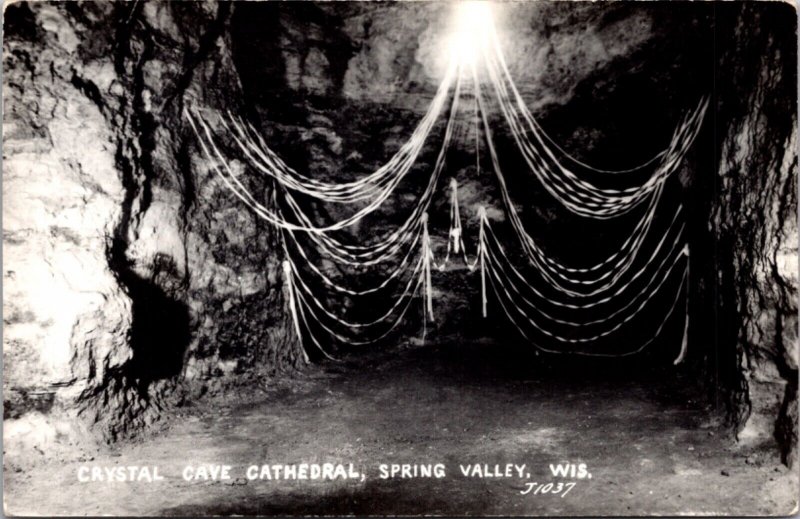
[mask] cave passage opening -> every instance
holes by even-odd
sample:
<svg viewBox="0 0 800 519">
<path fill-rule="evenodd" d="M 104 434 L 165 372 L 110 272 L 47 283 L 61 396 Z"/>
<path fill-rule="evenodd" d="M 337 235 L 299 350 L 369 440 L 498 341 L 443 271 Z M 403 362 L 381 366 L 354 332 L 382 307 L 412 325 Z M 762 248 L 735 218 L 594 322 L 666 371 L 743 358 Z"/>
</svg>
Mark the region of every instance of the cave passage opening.
<svg viewBox="0 0 800 519">
<path fill-rule="evenodd" d="M 421 109 L 433 96 L 435 81 L 422 62 L 437 52 L 434 44 L 408 30 L 393 35 L 391 60 L 399 77 L 390 94 L 368 92 L 376 86 L 352 79 L 358 74 L 375 75 L 368 64 L 354 71 L 349 59 L 370 42 L 370 24 L 383 22 L 350 5 L 337 8 L 308 4 L 298 11 L 275 4 L 237 8 L 232 20 L 233 55 L 245 95 L 245 113 L 260 126 L 273 149 L 293 167 L 325 180 L 351 180 L 336 176 L 344 170 L 354 177 L 388 157 L 411 131 Z M 712 316 L 703 278 L 714 268 L 706 226 L 713 186 L 709 179 L 714 168 L 713 133 L 705 123 L 682 168 L 665 188 L 664 205 L 682 202 L 686 208 L 687 232 L 695 274 L 688 284 L 690 355 L 681 367 L 672 366 L 679 353 L 685 323 L 683 310 L 669 312 L 662 331 L 642 353 L 619 360 L 539 353 L 512 326 L 494 294 L 489 296 L 490 316 L 482 318 L 479 274 L 461 267 L 434 273 L 438 320 L 427 324 L 420 304 L 414 303 L 399 332 L 376 346 L 391 350 L 399 343 L 480 343 L 486 346 L 475 365 L 487 365 L 487 359 L 567 378 L 594 373 L 621 377 L 644 372 L 648 377 L 700 381 L 696 388 L 717 406 L 723 399 Z M 570 85 L 549 86 L 548 94 L 567 88 L 570 102 L 544 104 L 541 123 L 568 148 L 598 167 L 627 167 L 641 163 L 665 146 L 682 111 L 713 91 L 713 38 L 711 10 L 678 10 L 667 17 L 669 27 L 683 37 L 652 41 L 623 63 L 613 59 Z M 599 258 L 630 229 L 632 218 L 599 223 L 564 212 L 530 173 L 498 116 L 488 115 L 507 172 L 510 192 L 515 193 L 526 227 L 538 229 L 543 246 L 571 258 Z M 476 153 L 486 153 L 486 136 L 479 130 L 476 98 L 468 92 L 454 127 L 454 149 L 449 150 L 444 178 L 457 179 L 463 200 L 464 230 L 469 249 L 476 250 L 480 205 L 503 224 L 502 203 L 487 160 L 475 159 Z M 437 140 L 445 130 L 443 122 L 432 131 L 436 137 L 421 150 L 421 168 L 399 186 L 397 199 L 350 232 L 355 238 L 366 229 L 386 229 L 398 224 L 420 194 L 437 155 Z M 448 182 L 441 180 L 429 212 L 432 240 L 439 251 L 447 247 Z M 666 296 L 655 300 L 638 324 L 611 339 L 619 344 L 645 343 L 645 331 L 665 316 L 672 300 Z M 343 214 L 337 206 L 304 205 L 323 219 L 337 220 Z M 512 69 L 525 68 L 532 56 L 513 48 L 508 60 Z M 623 10 L 611 10 L 598 21 L 603 27 L 631 15 Z M 524 93 L 542 89 L 539 78 L 519 84 Z M 472 348 L 442 348 L 442 355 L 459 358 Z M 364 347 L 337 349 L 355 363 Z M 310 28 L 311 37 L 298 35 L 296 25 L 301 18 Z M 680 279 L 667 279 L 668 292 L 683 291 Z M 438 11 L 441 27 L 448 27 L 447 11 Z M 361 38 L 354 38 L 353 26 L 363 23 Z M 327 300 L 346 309 L 352 302 Z M 501 11 L 499 25 L 509 15 Z M 265 23 L 274 30 L 262 31 Z"/>
</svg>

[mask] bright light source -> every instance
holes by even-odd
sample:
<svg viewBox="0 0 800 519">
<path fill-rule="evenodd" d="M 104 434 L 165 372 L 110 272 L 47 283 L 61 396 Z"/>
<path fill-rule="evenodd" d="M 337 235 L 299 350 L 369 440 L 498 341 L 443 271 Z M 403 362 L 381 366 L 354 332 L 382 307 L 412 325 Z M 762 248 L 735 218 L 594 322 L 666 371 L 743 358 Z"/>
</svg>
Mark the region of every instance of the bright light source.
<svg viewBox="0 0 800 519">
<path fill-rule="evenodd" d="M 474 66 L 480 54 L 484 52 L 488 44 L 488 37 L 493 22 L 490 2 L 484 1 L 463 0 L 458 2 L 455 7 L 455 20 L 454 29 L 450 38 L 450 56 L 462 65 Z"/>
</svg>

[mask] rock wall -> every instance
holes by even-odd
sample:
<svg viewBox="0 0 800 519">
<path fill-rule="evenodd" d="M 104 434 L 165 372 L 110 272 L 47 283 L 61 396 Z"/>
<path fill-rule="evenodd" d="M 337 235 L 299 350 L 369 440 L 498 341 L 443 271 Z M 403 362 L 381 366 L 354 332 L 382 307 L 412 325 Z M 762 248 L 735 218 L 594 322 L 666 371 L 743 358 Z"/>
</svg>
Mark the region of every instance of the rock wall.
<svg viewBox="0 0 800 519">
<path fill-rule="evenodd" d="M 203 158 L 181 114 L 185 104 L 199 102 L 220 109 L 239 110 L 239 79 L 232 66 L 226 32 L 232 5 L 225 3 L 14 3 L 5 9 L 4 70 L 3 214 L 4 248 L 4 380 L 6 445 L 59 438 L 65 449 L 87 430 L 111 440 L 133 433 L 158 420 L 163 406 L 218 388 L 225 381 L 255 380 L 271 372 L 299 365 L 300 352 L 287 327 L 274 236 L 254 215 L 240 209 Z"/>
<path fill-rule="evenodd" d="M 101 384 L 133 358 L 128 338 L 133 318 L 131 298 L 120 285 L 105 253 L 122 218 L 122 205 L 127 192 L 116 169 L 116 134 L 105 122 L 98 105 L 77 86 L 80 80 L 72 64 L 63 58 L 75 53 L 81 40 L 57 9 L 45 5 L 35 13 L 22 6 L 11 7 L 6 13 L 20 13 L 19 17 L 6 18 L 6 38 L 4 44 L 3 238 L 4 334 L 4 417 L 17 418 L 28 410 L 36 410 L 17 421 L 11 420 L 3 425 L 9 446 L 30 436 L 39 443 L 70 429 L 69 425 L 49 423 L 43 428 L 44 414 L 66 402 L 72 409 L 81 394 L 95 384 Z"/>
<path fill-rule="evenodd" d="M 770 444 L 777 438 L 785 461 L 793 463 L 797 456 L 797 407 L 798 313 L 797 144 L 796 67 L 797 59 L 796 14 L 791 5 L 775 3 L 766 6 L 742 5 L 718 11 L 719 81 L 722 86 L 717 92 L 717 176 L 713 185 L 711 218 L 708 224 L 715 241 L 718 337 L 723 353 L 720 358 L 721 368 L 729 373 L 723 379 L 730 391 L 729 401 L 741 442 Z"/>
</svg>

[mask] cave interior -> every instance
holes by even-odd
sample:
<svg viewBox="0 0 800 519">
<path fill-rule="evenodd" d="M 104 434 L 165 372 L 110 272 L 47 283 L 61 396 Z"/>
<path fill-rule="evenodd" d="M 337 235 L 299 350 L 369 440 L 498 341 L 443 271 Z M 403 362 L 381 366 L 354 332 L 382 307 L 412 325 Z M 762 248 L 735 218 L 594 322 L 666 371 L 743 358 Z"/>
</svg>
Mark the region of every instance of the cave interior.
<svg viewBox="0 0 800 519">
<path fill-rule="evenodd" d="M 6 7 L 4 17 L 4 441 L 6 482 L 22 510 L 68 510 L 30 482 L 38 471 L 67 470 L 76 458 L 158 459 L 168 468 L 218 451 L 238 462 L 356 459 L 361 463 L 425 460 L 526 460 L 533 466 L 568 460 L 588 463 L 601 478 L 582 497 L 557 503 L 504 498 L 508 485 L 482 494 L 468 483 L 383 482 L 299 490 L 286 484 L 264 492 L 251 483 L 227 494 L 180 488 L 177 502 L 146 488 L 148 498 L 125 504 L 117 494 L 76 486 L 72 504 L 134 513 L 487 513 L 781 513 L 796 507 L 797 379 L 796 12 L 780 3 L 496 3 L 493 13 L 512 75 L 535 118 L 559 146 L 597 168 L 624 169 L 643 163 L 665 148 L 680 117 L 706 95 L 711 106 L 693 145 L 664 188 L 664 206 L 683 205 L 691 257 L 686 309 L 671 313 L 654 341 L 635 356 L 601 358 L 540 352 L 509 323 L 492 293 L 483 319 L 479 274 L 455 264 L 433 274 L 435 321 L 425 322 L 423 302 L 415 303 L 394 334 L 366 348 L 325 339 L 337 361 L 327 360 L 295 336 L 282 279 L 279 231 L 244 207 L 215 176 L 184 116 L 187 106 L 234 112 L 254 124 L 274 152 L 295 170 L 329 182 L 352 181 L 379 168 L 407 140 L 436 93 L 451 5 L 437 2 L 19 2 Z M 639 213 L 606 221 L 587 220 L 563 210 L 528 170 L 500 116 L 488 114 L 511 194 L 526 226 L 553 257 L 590 263 L 609 254 Z M 477 247 L 478 207 L 485 205 L 504 243 L 512 243 L 490 165 L 475 158 L 477 120 L 468 112 L 458 116 L 443 178 L 457 178 L 468 255 Z M 437 122 L 410 174 L 381 208 L 339 235 L 352 243 L 396 229 L 419 198 L 439 151 L 445 122 Z M 638 319 L 597 346 L 621 352 L 642 341 L 669 311 L 670 296 L 658 296 Z M 430 231 L 436 252 L 447 247 L 449 185 L 442 179 L 430 207 Z M 329 306 L 365 319 L 386 305 L 379 297 L 358 304 L 318 289 Z M 300 199 L 319 224 L 344 218 L 350 208 Z M 243 181 L 266 204 L 274 188 L 264 176 L 242 166 Z M 368 286 L 387 272 L 378 267 L 359 277 L 354 286 Z M 688 349 L 682 363 L 675 365 L 688 316 Z M 670 215 L 657 214 L 653 226 L 665 229 Z M 228 140 L 221 147 L 235 163 L 235 146 Z M 674 294 L 680 279 L 669 278 L 665 287 Z M 315 256 L 335 276 L 336 267 Z"/>
</svg>

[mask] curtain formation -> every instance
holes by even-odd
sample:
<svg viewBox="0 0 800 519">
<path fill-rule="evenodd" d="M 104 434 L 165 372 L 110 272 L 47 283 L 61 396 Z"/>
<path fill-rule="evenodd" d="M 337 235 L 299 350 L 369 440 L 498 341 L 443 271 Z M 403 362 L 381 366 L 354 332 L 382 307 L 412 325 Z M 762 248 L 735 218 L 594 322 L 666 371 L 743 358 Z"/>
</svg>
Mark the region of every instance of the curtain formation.
<svg viewBox="0 0 800 519">
<path fill-rule="evenodd" d="M 683 299 L 685 320 L 683 340 L 676 364 L 684 358 L 687 349 L 689 258 L 683 207 L 664 198 L 666 181 L 676 172 L 697 135 L 709 103 L 706 97 L 680 120 L 667 147 L 642 165 L 626 170 L 597 169 L 573 157 L 548 136 L 530 112 L 512 78 L 493 27 L 488 24 L 477 59 L 465 60 L 454 53 L 434 98 L 407 142 L 378 170 L 351 182 L 331 183 L 300 173 L 278 158 L 252 124 L 231 113 L 220 114 L 195 107 L 184 112 L 207 159 L 225 185 L 244 205 L 279 230 L 288 303 L 299 339 L 331 359 L 331 344 L 368 345 L 386 338 L 400 327 L 416 300 L 422 304 L 424 338 L 427 321 L 434 320 L 434 273 L 459 260 L 471 272 L 478 271 L 482 316 L 487 317 L 491 301 L 521 335 L 540 351 L 591 356 L 625 356 L 640 352 L 656 339 Z M 578 217 L 594 221 L 632 221 L 612 253 L 592 265 L 569 265 L 547 252 L 523 222 L 506 181 L 489 120 L 493 113 L 506 125 L 530 175 L 561 206 Z M 442 177 L 459 110 L 471 101 L 473 115 L 476 170 L 490 169 L 498 187 L 506 222 L 491 222 L 484 207 L 479 208 L 477 237 L 473 254 L 467 253 L 456 180 L 449 180 L 450 224 L 445 250 L 435 255 L 428 228 L 428 214 Z M 418 176 L 421 155 L 439 121 L 444 124 L 441 145 L 421 194 L 396 228 L 358 243 L 347 233 L 391 199 L 404 178 Z M 273 184 L 268 202 L 257 200 L 221 149 L 223 136 L 231 143 L 239 158 Z M 318 226 L 309 208 L 310 203 L 338 205 L 347 216 Z M 612 339 L 634 325 L 638 341 L 626 347 Z M 381 279 L 366 286 L 359 282 L 366 273 Z M 357 320 L 345 315 L 360 312 L 371 317 Z M 664 229 L 655 224 L 660 218 L 667 222 Z M 506 227 L 505 234 L 494 228 L 501 223 Z M 343 274 L 334 278 L 332 269 Z"/>
</svg>

